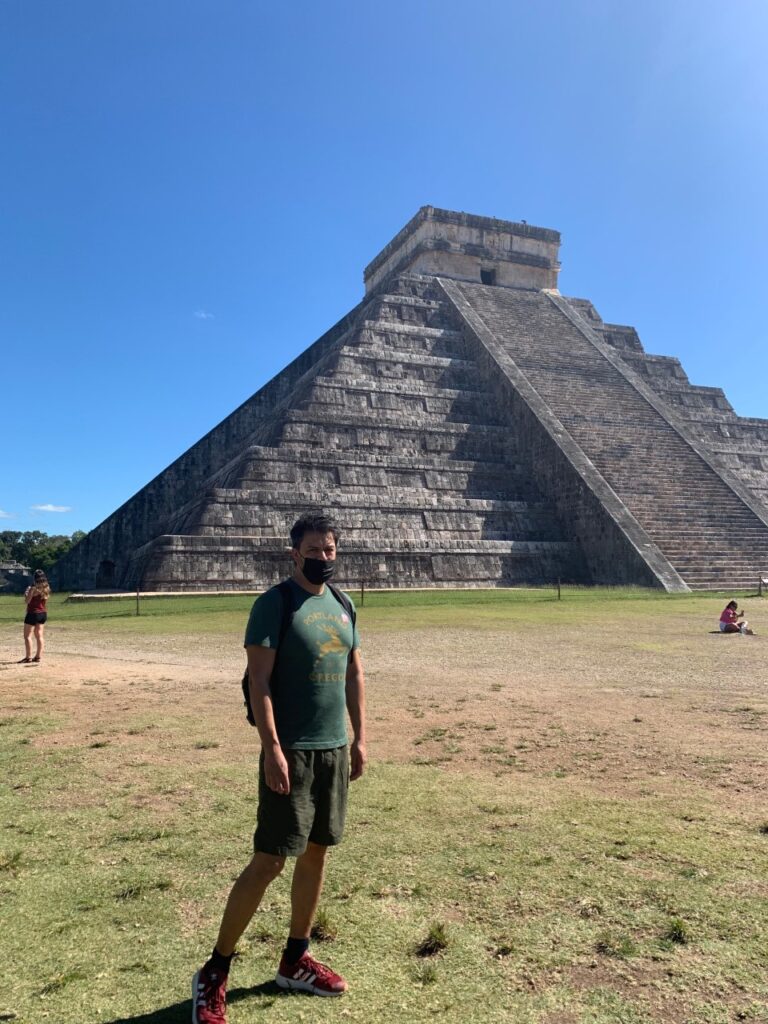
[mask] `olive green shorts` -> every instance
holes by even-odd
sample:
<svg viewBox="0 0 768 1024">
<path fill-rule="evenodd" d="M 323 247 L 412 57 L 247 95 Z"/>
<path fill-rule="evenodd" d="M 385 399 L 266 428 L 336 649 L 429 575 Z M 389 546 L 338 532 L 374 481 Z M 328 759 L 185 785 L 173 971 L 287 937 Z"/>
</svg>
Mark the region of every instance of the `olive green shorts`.
<svg viewBox="0 0 768 1024">
<path fill-rule="evenodd" d="M 289 766 L 290 793 L 286 795 L 277 794 L 267 786 L 264 771 L 264 755 L 262 751 L 259 764 L 259 800 L 254 845 L 255 851 L 280 856 L 298 856 L 305 852 L 308 841 L 323 846 L 335 846 L 341 841 L 345 821 L 349 780 L 349 750 L 346 746 L 324 750 L 283 750 Z"/>
</svg>

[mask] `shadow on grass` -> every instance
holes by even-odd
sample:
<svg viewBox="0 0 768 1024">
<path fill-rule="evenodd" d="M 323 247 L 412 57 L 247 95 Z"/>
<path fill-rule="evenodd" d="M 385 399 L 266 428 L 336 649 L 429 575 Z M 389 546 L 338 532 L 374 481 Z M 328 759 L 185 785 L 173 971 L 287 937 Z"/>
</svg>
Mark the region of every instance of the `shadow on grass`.
<svg viewBox="0 0 768 1024">
<path fill-rule="evenodd" d="M 188 1024 L 191 1018 L 191 1000 L 187 999 L 169 1006 L 128 1017 L 123 1017 L 113 1020 L 109 1024 Z M 294 996 L 298 993 L 283 990 L 273 980 L 248 988 L 236 988 L 227 993 L 227 1002 L 229 1006 L 239 1001 L 259 996 Z"/>
</svg>

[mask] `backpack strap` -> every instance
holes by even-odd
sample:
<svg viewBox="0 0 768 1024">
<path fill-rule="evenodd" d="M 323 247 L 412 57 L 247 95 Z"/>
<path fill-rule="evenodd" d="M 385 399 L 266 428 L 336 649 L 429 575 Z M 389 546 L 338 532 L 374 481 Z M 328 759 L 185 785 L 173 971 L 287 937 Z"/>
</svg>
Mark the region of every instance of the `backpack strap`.
<svg viewBox="0 0 768 1024">
<path fill-rule="evenodd" d="M 282 581 L 276 587 L 280 595 L 282 604 L 282 614 L 277 646 L 276 651 L 278 652 L 286 636 L 292 622 L 295 612 L 295 608 L 290 580 L 287 579 Z"/>
<path fill-rule="evenodd" d="M 337 601 L 342 606 L 349 616 L 354 630 L 356 623 L 356 611 L 352 603 L 347 594 L 331 583 L 326 583 L 326 585 Z"/>
<path fill-rule="evenodd" d="M 293 600 L 293 595 L 289 580 L 284 580 L 274 587 L 279 593 L 281 601 L 281 618 L 276 649 L 275 666 L 278 658 L 280 648 L 290 627 L 295 611 L 295 606 Z M 250 694 L 248 670 L 246 666 L 241 685 L 246 709 L 246 719 L 252 726 L 256 725 L 250 700 Z"/>
</svg>

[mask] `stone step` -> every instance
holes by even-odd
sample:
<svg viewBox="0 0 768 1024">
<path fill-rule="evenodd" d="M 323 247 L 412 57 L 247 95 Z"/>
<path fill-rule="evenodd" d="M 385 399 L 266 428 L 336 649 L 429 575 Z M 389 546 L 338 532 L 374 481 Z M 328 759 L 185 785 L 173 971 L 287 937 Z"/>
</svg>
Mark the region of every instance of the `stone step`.
<svg viewBox="0 0 768 1024">
<path fill-rule="evenodd" d="M 505 543 L 563 543 L 558 536 L 532 530 L 511 531 L 507 529 L 492 530 L 486 528 L 455 530 L 429 530 L 407 526 L 397 530 L 383 526 L 374 518 L 371 526 L 344 525 L 342 536 L 344 550 L 353 549 L 369 534 L 371 529 L 376 529 L 381 546 L 397 551 L 405 544 L 422 544 L 425 548 L 457 551 L 457 544 L 463 550 L 466 546 L 487 541 L 497 541 Z M 287 516 L 284 524 L 258 526 L 203 523 L 195 527 L 196 535 L 217 538 L 224 544 L 231 539 L 268 538 L 275 542 L 285 537 L 296 517 L 295 513 Z"/>
<path fill-rule="evenodd" d="M 712 580 L 720 578 L 739 578 L 751 580 L 753 583 L 757 583 L 758 579 L 765 578 L 765 566 L 759 563 L 755 565 L 741 565 L 716 567 L 712 569 L 697 569 L 689 567 L 684 568 L 681 573 L 687 582 L 700 582 L 706 580 Z"/>
<path fill-rule="evenodd" d="M 327 489 L 311 487 L 309 496 L 324 507 L 348 510 L 359 508 L 425 514 L 513 515 L 519 517 L 552 518 L 551 506 L 542 502 L 508 499 L 479 498 L 453 493 L 429 492 L 421 490 L 396 490 L 390 487 L 386 490 L 345 493 L 335 484 Z M 295 508 L 297 503 L 296 488 L 288 487 L 271 487 L 262 489 L 226 488 L 217 487 L 206 493 L 206 498 L 221 504 L 231 503 L 242 507 L 255 506 L 268 510 L 278 508 Z M 269 497 L 270 505 L 265 504 L 265 496 Z"/>
<path fill-rule="evenodd" d="M 306 447 L 296 448 L 296 461 L 288 459 L 285 452 L 277 459 L 249 455 L 220 477 L 220 483 L 227 488 L 243 491 L 263 488 L 265 501 L 282 486 L 296 497 L 296 487 L 346 492 L 364 491 L 371 500 L 385 500 L 387 494 L 402 495 L 404 500 L 438 504 L 450 500 L 462 500 L 463 495 L 471 498 L 506 499 L 526 498 L 533 493 L 533 485 L 521 467 L 502 460 L 469 462 L 444 456 L 438 458 L 416 453 L 411 457 L 371 451 L 368 463 L 357 452 L 354 460 L 342 458 L 349 454 L 340 450 L 336 453 L 318 449 L 314 460 L 306 454 Z"/>
<path fill-rule="evenodd" d="M 362 419 L 369 417 L 378 419 L 380 413 L 396 413 L 401 419 L 408 420 L 414 417 L 423 422 L 457 421 L 493 423 L 498 424 L 498 417 L 493 417 L 492 406 L 487 397 L 473 392 L 447 392 L 453 397 L 440 397 L 436 395 L 399 393 L 376 389 L 372 380 L 369 387 L 361 386 L 364 382 L 353 385 L 342 386 L 331 383 L 314 382 L 306 398 L 299 403 L 299 408 L 307 408 L 316 405 L 335 410 L 342 409 L 348 413 L 353 411 Z"/>
<path fill-rule="evenodd" d="M 681 572 L 700 571 L 707 573 L 726 570 L 760 570 L 768 567 L 768 552 L 756 552 L 751 558 L 742 556 L 729 557 L 724 553 L 718 557 L 708 557 L 704 551 L 698 559 L 692 555 L 680 557 L 675 563 L 679 567 Z"/>
<path fill-rule="evenodd" d="M 345 540 L 346 534 L 342 535 L 340 550 L 346 556 L 355 552 L 366 552 L 398 555 L 402 552 L 449 555 L 460 560 L 465 556 L 484 555 L 534 555 L 542 552 L 567 553 L 575 547 L 570 542 L 559 540 L 512 540 L 506 539 L 474 540 L 469 547 L 457 553 L 450 536 L 445 541 L 403 540 L 394 533 L 386 543 L 379 543 L 379 538 L 361 531 L 361 535 L 353 543 Z M 285 534 L 268 537 L 233 536 L 225 541 L 224 548 L 229 550 L 252 551 L 288 551 Z M 166 534 L 157 539 L 166 547 L 199 551 L 210 550 L 213 554 L 220 549 L 221 543 L 217 536 Z"/>
<path fill-rule="evenodd" d="M 445 330 L 432 330 L 428 335 L 425 328 L 415 328 L 409 327 L 407 331 L 402 329 L 405 325 L 389 325 L 379 322 L 373 323 L 369 322 L 356 335 L 347 340 L 349 347 L 362 346 L 369 346 L 376 349 L 384 349 L 391 352 L 418 353 L 450 358 L 466 358 L 466 347 L 463 337 L 457 332 Z"/>
<path fill-rule="evenodd" d="M 759 578 L 766 578 L 766 566 L 764 562 L 754 564 L 737 564 L 732 566 L 724 565 L 707 568 L 684 567 L 683 572 L 684 577 L 691 580 L 710 579 L 724 576 L 748 578 L 755 581 Z"/>
<path fill-rule="evenodd" d="M 691 539 L 705 536 L 722 538 L 737 529 L 740 536 L 759 538 L 766 536 L 766 529 L 754 515 L 746 508 L 743 514 L 731 512 L 720 516 L 715 509 L 697 509 L 692 506 L 689 510 L 681 509 L 678 515 L 668 511 L 663 515 L 644 513 L 628 502 L 627 506 L 639 522 L 651 524 L 654 528 L 666 531 L 670 539 L 678 538 Z"/>
<path fill-rule="evenodd" d="M 467 360 L 422 356 L 417 359 L 412 353 L 397 354 L 383 350 L 365 349 L 361 346 L 357 348 L 347 348 L 340 352 L 336 365 L 337 372 L 362 377 L 371 377 L 381 380 L 408 380 L 421 381 L 443 387 L 461 390 L 466 386 L 470 386 L 474 376 L 473 366 Z"/>
<path fill-rule="evenodd" d="M 467 528 L 467 523 L 478 524 L 500 521 L 517 525 L 529 522 L 548 529 L 557 521 L 550 505 L 532 500 L 486 499 L 452 495 L 432 501 L 428 495 L 414 495 L 412 504 L 409 495 L 358 493 L 312 490 L 301 500 L 297 500 L 296 491 L 291 489 L 269 491 L 226 489 L 218 488 L 205 495 L 206 503 L 216 507 L 222 513 L 226 512 L 233 522 L 242 511 L 243 521 L 254 523 L 271 521 L 271 517 L 288 514 L 299 505 L 317 507 L 333 510 L 341 517 L 354 517 L 359 520 L 363 513 L 378 517 L 388 516 L 394 523 L 398 517 L 417 520 L 428 529 Z M 270 493 L 271 503 L 267 506 L 262 498 L 265 493 Z"/>
<path fill-rule="evenodd" d="M 331 388 L 359 390 L 369 393 L 398 395 L 447 400 L 482 400 L 488 402 L 490 398 L 487 392 L 473 388 L 461 389 L 440 387 L 423 381 L 411 380 L 400 381 L 396 380 L 377 381 L 369 377 L 358 377 L 346 374 L 335 373 L 327 376 L 322 375 L 315 378 L 312 385 Z"/>
<path fill-rule="evenodd" d="M 352 450 L 344 451 L 324 452 L 312 446 L 304 447 L 296 446 L 291 449 L 291 459 L 307 465 L 326 465 L 331 461 L 333 465 L 375 467 L 397 469 L 408 469 L 456 473 L 473 473 L 486 466 L 485 460 L 449 460 L 439 455 L 425 455 L 416 459 L 409 455 L 359 452 Z M 252 445 L 244 450 L 243 455 L 267 462 L 284 463 L 285 457 L 279 448 L 260 445 Z M 505 464 L 494 461 L 492 465 L 502 469 Z"/>
<path fill-rule="evenodd" d="M 280 433 L 280 444 L 288 450 L 294 442 L 302 446 L 310 443 L 327 450 L 340 450 L 356 447 L 362 450 L 410 453 L 417 457 L 427 454 L 437 453 L 463 460 L 468 458 L 500 461 L 504 458 L 505 444 L 504 438 L 493 434 L 493 428 L 450 431 L 451 423 L 440 428 L 398 428 L 393 425 L 363 427 L 359 425 L 333 425 L 305 420 L 285 423 Z"/>
<path fill-rule="evenodd" d="M 706 592 L 710 591 L 715 592 L 727 591 L 736 592 L 753 589 L 755 586 L 755 580 L 748 581 L 737 579 L 730 579 L 726 581 L 719 580 L 713 581 L 707 581 L 695 584 L 688 584 L 691 591 L 702 592 Z"/>
<path fill-rule="evenodd" d="M 420 588 L 476 588 L 550 586 L 559 578 L 563 583 L 578 582 L 583 578 L 583 567 L 575 551 L 549 548 L 530 551 L 520 550 L 504 552 L 458 555 L 454 553 L 399 551 L 341 551 L 335 583 L 353 593 L 365 582 L 366 586 L 397 589 Z M 290 573 L 292 564 L 286 549 L 240 550 L 230 545 L 209 557 L 193 548 L 165 547 L 159 542 L 151 551 L 150 562 L 156 589 L 177 591 L 262 589 L 278 582 Z"/>
<path fill-rule="evenodd" d="M 436 283 L 434 276 L 430 275 L 415 274 L 409 271 L 389 280 L 387 287 L 388 293 L 393 295 L 406 294 L 411 294 L 421 297 L 435 299 L 443 303 L 445 302 L 445 296 Z"/>
<path fill-rule="evenodd" d="M 471 379 L 476 379 L 476 364 L 465 358 L 442 356 L 434 356 L 406 351 L 395 351 L 388 347 L 361 342 L 357 345 L 345 344 L 339 351 L 339 359 L 374 360 L 387 363 L 396 362 L 404 366 L 425 367 L 457 370 L 469 375 Z"/>
<path fill-rule="evenodd" d="M 386 322 L 401 323 L 407 323 L 420 326 L 435 327 L 451 327 L 451 321 L 450 314 L 446 307 L 439 303 L 402 296 L 391 296 L 374 298 L 366 310 L 367 318 L 382 323 Z"/>
<path fill-rule="evenodd" d="M 431 327 L 397 322 L 368 319 L 363 319 L 358 323 L 357 332 L 359 337 L 370 335 L 376 339 L 383 337 L 387 339 L 400 339 L 396 344 L 404 344 L 413 339 L 422 339 L 438 341 L 444 341 L 448 343 L 464 344 L 464 337 L 461 331 L 453 327 Z M 381 344 L 390 344 L 388 340 Z"/>
<path fill-rule="evenodd" d="M 759 577 L 753 574 L 736 572 L 730 573 L 724 573 L 719 575 L 694 577 L 681 575 L 690 590 L 705 589 L 714 589 L 723 591 L 740 589 L 745 591 L 750 590 L 754 591 L 758 585 Z"/>
<path fill-rule="evenodd" d="M 431 310 L 443 309 L 447 308 L 445 303 L 434 299 L 428 299 L 422 296 L 409 295 L 399 294 L 395 292 L 385 292 L 374 295 L 368 303 L 368 307 L 384 304 L 385 305 L 394 305 L 404 308 Z"/>
<path fill-rule="evenodd" d="M 654 502 L 642 502 L 634 500 L 631 496 L 624 496 L 625 503 L 638 514 L 661 521 L 677 522 L 690 529 L 692 524 L 702 522 L 700 516 L 704 516 L 703 521 L 711 520 L 737 522 L 759 526 L 759 519 L 743 504 L 743 510 L 731 502 L 725 502 L 717 495 L 702 494 L 699 502 L 676 503 L 660 510 L 658 500 Z M 695 512 L 697 516 L 691 520 L 691 514 Z M 659 495 L 653 496 L 658 499 Z"/>
<path fill-rule="evenodd" d="M 747 578 L 739 576 L 732 576 L 732 577 L 705 579 L 693 581 L 685 581 L 691 591 L 716 591 L 729 592 L 733 593 L 742 591 L 753 592 L 758 584 L 756 578 Z"/>
<path fill-rule="evenodd" d="M 665 550 L 674 551 L 678 553 L 694 552 L 698 554 L 707 552 L 720 553 L 727 553 L 729 557 L 733 556 L 737 550 L 742 552 L 744 557 L 751 558 L 755 554 L 768 550 L 768 544 L 763 537 L 755 535 L 744 537 L 743 543 L 739 534 L 739 546 L 733 546 L 728 542 L 732 534 L 710 530 L 705 533 L 697 531 L 696 536 L 686 539 L 680 535 L 675 537 L 659 538 L 656 543 L 663 544 Z"/>
<path fill-rule="evenodd" d="M 404 433 L 410 433 L 423 431 L 432 434 L 479 435 L 492 439 L 504 440 L 508 435 L 508 429 L 496 423 L 475 423 L 450 420 L 425 413 L 420 416 L 405 417 L 396 409 L 361 409 L 349 410 L 335 406 L 318 404 L 305 407 L 298 406 L 285 412 L 283 419 L 285 423 L 309 423 L 327 427 L 348 427 L 363 430 L 391 430 Z"/>
</svg>

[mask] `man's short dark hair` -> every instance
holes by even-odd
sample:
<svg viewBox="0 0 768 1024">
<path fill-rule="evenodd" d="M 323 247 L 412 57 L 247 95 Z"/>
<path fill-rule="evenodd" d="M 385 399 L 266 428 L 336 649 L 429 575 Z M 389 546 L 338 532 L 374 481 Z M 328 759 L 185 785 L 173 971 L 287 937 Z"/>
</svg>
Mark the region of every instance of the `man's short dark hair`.
<svg viewBox="0 0 768 1024">
<path fill-rule="evenodd" d="M 295 523 L 291 529 L 290 536 L 292 547 L 298 549 L 305 534 L 310 532 L 331 533 L 335 543 L 338 543 L 339 535 L 338 525 L 332 517 L 323 511 L 318 510 L 304 513 Z"/>
</svg>

